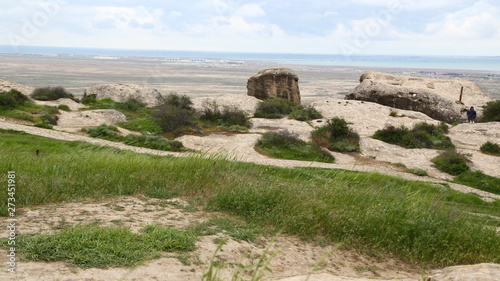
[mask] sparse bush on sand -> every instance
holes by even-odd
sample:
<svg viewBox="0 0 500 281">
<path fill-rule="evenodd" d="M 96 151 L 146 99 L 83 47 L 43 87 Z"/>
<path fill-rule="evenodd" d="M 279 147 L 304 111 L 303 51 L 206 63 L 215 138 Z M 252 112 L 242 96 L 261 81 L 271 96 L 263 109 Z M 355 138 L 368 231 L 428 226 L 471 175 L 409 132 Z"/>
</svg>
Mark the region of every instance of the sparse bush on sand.
<svg viewBox="0 0 500 281">
<path fill-rule="evenodd" d="M 341 152 L 359 152 L 360 150 L 359 141 L 360 139 L 358 134 L 348 127 L 347 122 L 341 118 L 335 117 L 328 121 L 326 125 L 315 129 L 312 133 L 312 140 L 320 146 L 328 148 L 329 150 Z"/>
<path fill-rule="evenodd" d="M 480 151 L 486 154 L 500 156 L 500 145 L 496 143 L 490 142 L 489 141 L 485 143 L 480 147 Z"/>
<path fill-rule="evenodd" d="M 438 170 L 447 173 L 451 175 L 459 175 L 470 170 L 470 168 L 467 163 L 467 157 L 464 155 L 458 152 L 454 149 L 448 149 L 443 152 L 432 160 Z"/>
<path fill-rule="evenodd" d="M 275 98 L 262 101 L 257 105 L 256 111 L 254 114 L 254 118 L 258 118 L 277 119 L 282 118 L 286 115 L 289 115 L 290 118 L 295 119 L 301 121 L 307 121 L 315 119 L 319 119 L 323 117 L 312 105 L 306 106 L 298 106 L 293 102 L 289 100 L 281 98 Z"/>
<path fill-rule="evenodd" d="M 219 106 L 216 101 L 208 101 L 203 104 L 201 111 L 200 109 L 199 118 L 201 120 L 211 122 L 217 125 L 226 127 L 237 126 L 241 126 L 247 128 L 251 127 L 250 119 L 246 113 L 242 110 L 236 107 L 228 106 L 223 106 Z"/>
<path fill-rule="evenodd" d="M 408 127 L 402 126 L 397 128 L 393 126 L 388 126 L 384 129 L 375 131 L 373 138 L 389 143 L 401 146 L 407 148 L 422 148 L 443 149 L 454 148 L 450 138 L 444 135 L 448 132 L 448 127 L 444 122 L 439 125 L 434 125 L 423 122 L 417 124 L 411 129 L 406 128 Z"/>
<path fill-rule="evenodd" d="M 36 88 L 31 95 L 32 98 L 36 100 L 47 101 L 56 100 L 62 98 L 64 98 L 75 99 L 74 95 L 67 91 L 64 87 L 59 86 L 57 87 L 46 87 Z"/>
<path fill-rule="evenodd" d="M 272 157 L 283 159 L 289 159 L 307 161 L 312 161 L 332 163 L 334 160 L 333 156 L 319 147 L 315 144 L 308 144 L 304 141 L 298 138 L 298 136 L 287 130 L 282 130 L 278 131 L 273 131 L 267 132 L 257 141 L 256 150 Z"/>
</svg>

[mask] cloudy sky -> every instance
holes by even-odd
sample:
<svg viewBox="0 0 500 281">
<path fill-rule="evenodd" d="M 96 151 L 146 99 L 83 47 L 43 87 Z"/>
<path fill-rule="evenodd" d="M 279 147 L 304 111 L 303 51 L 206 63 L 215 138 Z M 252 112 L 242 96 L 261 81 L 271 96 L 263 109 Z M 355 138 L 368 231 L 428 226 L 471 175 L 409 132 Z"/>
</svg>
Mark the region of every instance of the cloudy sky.
<svg viewBox="0 0 500 281">
<path fill-rule="evenodd" d="M 500 56 L 500 0 L 329 0 L 284 1 L 258 0 L 150 0 L 137 1 L 121 0 L 0 0 L 0 45 L 26 46 L 47 46 L 167 50 L 183 50 L 282 53 L 357 54 L 424 55 L 471 55 Z"/>
</svg>

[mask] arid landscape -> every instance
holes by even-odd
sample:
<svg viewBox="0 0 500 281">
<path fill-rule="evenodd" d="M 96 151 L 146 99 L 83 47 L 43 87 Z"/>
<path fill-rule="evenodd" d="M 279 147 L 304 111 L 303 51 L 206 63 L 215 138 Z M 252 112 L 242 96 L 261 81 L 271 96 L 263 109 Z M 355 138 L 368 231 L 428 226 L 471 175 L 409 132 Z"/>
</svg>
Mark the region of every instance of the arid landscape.
<svg viewBox="0 0 500 281">
<path fill-rule="evenodd" d="M 406 149 L 371 138 L 375 131 L 388 126 L 410 126 L 423 121 L 433 124 L 440 123 L 419 112 L 398 109 L 396 116 L 391 116 L 392 108 L 373 103 L 343 99 L 358 85 L 361 74 L 374 70 L 394 74 L 430 78 L 470 80 L 479 84 L 485 94 L 494 99 L 500 99 L 500 73 L 418 69 L 381 69 L 302 65 L 284 66 L 274 62 L 205 60 L 201 61 L 182 60 L 168 61 L 161 58 L 1 55 L 0 78 L 34 88 L 44 86 L 63 86 L 80 98 L 86 89 L 100 84 L 123 83 L 141 84 L 157 89 L 163 94 L 174 92 L 191 97 L 196 108 L 200 108 L 207 99 L 216 101 L 220 104 L 235 105 L 251 114 L 260 100 L 246 95 L 247 79 L 261 70 L 276 67 L 291 67 L 298 75 L 303 104 L 311 104 L 323 114 L 323 118 L 309 123 L 288 119 L 271 119 L 252 118 L 253 125 L 246 134 L 215 134 L 204 136 L 187 135 L 177 138 L 185 147 L 211 155 L 224 155 L 237 161 L 280 167 L 311 167 L 376 172 L 408 179 L 449 185 L 452 189 L 467 193 L 474 193 L 486 201 L 500 199 L 498 195 L 450 182 L 451 176 L 436 169 L 431 161 L 439 152 L 431 149 Z M 313 241 L 303 241 L 295 236 L 279 235 L 275 238 L 260 238 L 255 242 L 238 241 L 224 230 L 197 241 L 195 251 L 182 256 L 176 253 L 166 253 L 161 257 L 134 268 L 82 269 L 59 262 L 36 262 L 20 261 L 16 276 L 1 271 L 0 280 L 200 280 L 217 248 L 217 240 L 228 239 L 216 257 L 227 265 L 222 272 L 222 280 L 230 280 L 239 263 L 246 265 L 255 264 L 267 247 L 278 253 L 270 262 L 266 280 L 298 281 L 377 280 L 425 280 L 431 269 L 402 263 L 391 257 L 371 256 L 351 250 L 337 250 L 333 244 L 325 246 Z M 139 196 L 43 205 L 19 210 L 19 233 L 50 233 L 71 225 L 97 222 L 103 226 L 125 226 L 136 232 L 144 226 L 152 223 L 181 229 L 208 221 L 215 217 L 230 217 L 222 213 L 207 211 L 180 198 L 161 200 Z M 332 153 L 336 160 L 333 164 L 325 163 L 274 159 L 257 152 L 253 146 L 263 132 L 286 129 L 296 133 L 301 139 L 309 140 L 311 131 L 333 117 L 343 117 L 361 137 L 361 153 Z M 449 136 L 459 151 L 471 155 L 473 170 L 480 170 L 489 176 L 500 177 L 500 157 L 481 154 L 478 147 L 487 141 L 497 142 L 500 137 L 500 122 L 459 124 L 450 129 Z M 52 130 L 37 128 L 0 116 L 0 128 L 24 131 L 30 134 L 62 140 L 81 141 L 143 153 L 183 157 L 190 153 L 161 152 L 88 137 L 81 132 L 82 127 L 98 126 L 108 120 L 96 120 L 91 123 L 77 124 L 71 120 L 73 112 L 61 112 L 60 120 L 67 120 Z M 408 173 L 405 169 L 424 169 L 428 175 L 423 177 Z M 0 220 L 0 228 L 6 229 L 7 220 Z M 79 105 L 67 103 L 75 112 Z M 8 233 L 2 232 L 0 237 L 5 238 Z M 1 255 L 5 256 L 7 251 L 1 250 Z M 50 106 L 58 103 L 44 102 Z"/>
</svg>

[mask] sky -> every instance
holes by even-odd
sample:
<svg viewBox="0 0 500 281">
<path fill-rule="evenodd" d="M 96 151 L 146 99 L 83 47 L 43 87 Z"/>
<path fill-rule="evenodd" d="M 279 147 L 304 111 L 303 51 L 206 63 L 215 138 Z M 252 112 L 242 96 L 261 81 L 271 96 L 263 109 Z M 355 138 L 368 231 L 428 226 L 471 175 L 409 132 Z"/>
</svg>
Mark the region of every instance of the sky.
<svg viewBox="0 0 500 281">
<path fill-rule="evenodd" d="M 312 0 L 303 1 L 295 0 L 280 1 L 272 0 L 203 0 L 181 1 L 165 0 L 139 1 L 117 0 L 0 0 L 0 45 L 10 45 L 15 49 L 21 46 L 43 46 L 126 49 L 170 50 L 267 53 L 335 54 L 352 55 L 439 55 L 468 56 L 500 56 L 500 0 L 332 0 L 328 1 Z"/>
</svg>

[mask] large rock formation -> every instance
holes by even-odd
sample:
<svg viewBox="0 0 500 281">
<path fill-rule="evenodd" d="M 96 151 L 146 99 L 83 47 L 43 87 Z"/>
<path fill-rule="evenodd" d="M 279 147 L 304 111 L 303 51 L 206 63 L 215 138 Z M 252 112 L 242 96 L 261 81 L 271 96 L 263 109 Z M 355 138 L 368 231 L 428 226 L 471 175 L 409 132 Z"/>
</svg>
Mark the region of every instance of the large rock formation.
<svg viewBox="0 0 500 281">
<path fill-rule="evenodd" d="M 461 122 L 466 120 L 466 115 L 463 113 L 464 109 L 474 105 L 479 117 L 482 113 L 482 108 L 480 107 L 492 99 L 485 95 L 477 84 L 471 81 L 459 80 L 450 80 L 434 79 L 392 75 L 378 72 L 370 72 L 362 75 L 360 79 L 361 84 L 354 89 L 354 92 L 346 96 L 346 99 L 361 100 L 373 102 L 396 108 L 421 112 L 434 119 L 444 121 L 449 123 L 456 122 Z M 461 92 L 463 86 L 462 104 L 458 102 Z"/>
<path fill-rule="evenodd" d="M 90 96 L 95 94 L 97 99 L 110 98 L 115 101 L 119 102 L 123 102 L 131 98 L 137 99 L 143 102 L 150 107 L 156 106 L 158 102 L 158 98 L 161 97 L 161 93 L 156 89 L 141 85 L 133 84 L 111 84 L 107 85 L 101 85 L 86 89 L 84 95 Z"/>
<path fill-rule="evenodd" d="M 298 105 L 301 103 L 299 86 L 298 83 L 299 77 L 290 68 L 276 68 L 274 69 L 267 69 L 261 71 L 254 76 L 248 79 L 247 88 L 249 96 L 253 96 L 259 99 L 263 100 L 275 98 L 282 98 L 287 99 Z"/>
<path fill-rule="evenodd" d="M 7 92 L 13 89 L 18 91 L 27 96 L 31 95 L 35 88 L 23 85 L 13 82 L 5 80 L 0 80 L 0 92 Z"/>
<path fill-rule="evenodd" d="M 448 267 L 443 269 L 437 270 L 433 270 L 430 277 L 426 281 L 495 281 L 500 280 L 500 264 L 484 263 L 485 264 L 470 265 L 456 266 Z"/>
</svg>

